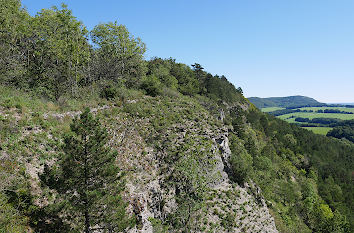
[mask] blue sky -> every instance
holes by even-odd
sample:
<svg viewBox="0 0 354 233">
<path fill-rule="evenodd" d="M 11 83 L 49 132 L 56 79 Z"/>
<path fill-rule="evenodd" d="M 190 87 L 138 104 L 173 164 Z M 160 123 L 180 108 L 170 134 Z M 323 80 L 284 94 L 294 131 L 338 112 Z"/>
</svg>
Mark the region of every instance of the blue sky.
<svg viewBox="0 0 354 233">
<path fill-rule="evenodd" d="M 91 30 L 96 24 L 116 20 L 121 24 L 125 24 L 133 35 L 141 38 L 147 45 L 146 59 L 155 56 L 166 58 L 172 57 L 186 64 L 200 63 L 209 72 L 213 74 L 225 75 L 236 87 L 241 86 L 246 97 L 254 96 L 267 97 L 276 96 L 305 95 L 324 102 L 354 102 L 354 0 L 298 0 L 294 1 L 274 0 L 165 0 L 105 0 L 97 1 L 69 0 L 53 1 L 39 0 L 21 0 L 33 16 L 38 10 L 65 2 L 76 16 Z"/>
</svg>

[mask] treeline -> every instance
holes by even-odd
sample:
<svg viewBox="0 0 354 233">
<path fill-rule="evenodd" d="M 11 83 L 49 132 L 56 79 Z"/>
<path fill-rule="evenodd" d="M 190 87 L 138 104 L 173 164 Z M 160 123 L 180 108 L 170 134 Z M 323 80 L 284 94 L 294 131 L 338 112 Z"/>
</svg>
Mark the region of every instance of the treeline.
<svg viewBox="0 0 354 233">
<path fill-rule="evenodd" d="M 100 91 L 103 96 L 110 97 L 114 96 L 116 87 L 141 88 L 151 95 L 156 95 L 175 90 L 186 95 L 203 94 L 215 99 L 231 102 L 240 98 L 241 88 L 237 89 L 223 76 L 214 76 L 204 71 L 202 65 L 196 64 L 191 67 L 181 63 L 177 63 L 174 59 L 166 59 L 154 58 L 149 61 L 144 61 L 144 54 L 147 48 L 140 38 L 136 38 L 128 31 L 126 27 L 115 22 L 104 23 L 97 25 L 90 31 L 80 22 L 64 4 L 59 8 L 43 9 L 32 18 L 22 6 L 20 0 L 1 0 L 0 15 L 1 26 L 0 35 L 0 84 L 33 91 L 42 96 L 52 100 L 58 100 L 61 96 L 68 95 L 75 97 L 80 96 L 80 90 Z"/>
<path fill-rule="evenodd" d="M 287 108 L 285 109 L 294 109 L 308 107 L 325 107 L 328 105 L 324 103 L 319 103 L 317 104 L 299 104 L 285 107 Z"/>
<path fill-rule="evenodd" d="M 334 137 L 340 139 L 344 138 L 354 143 L 354 127 L 352 126 L 339 126 L 334 128 L 327 133 L 327 137 L 328 136 Z"/>
<path fill-rule="evenodd" d="M 314 118 L 312 119 L 300 117 L 296 117 L 294 121 L 299 122 L 313 124 L 313 126 L 324 126 L 329 127 L 346 126 L 353 126 L 353 120 L 344 120 L 336 118 Z M 305 124 L 301 124 L 302 127 Z M 309 126 L 311 126 L 310 124 Z"/>
<path fill-rule="evenodd" d="M 354 105 L 350 104 L 329 104 L 326 106 L 331 107 L 343 107 L 350 108 L 354 108 Z"/>
<path fill-rule="evenodd" d="M 53 7 L 49 9 L 43 9 L 32 18 L 22 7 L 20 0 L 3 0 L 1 4 L 0 19 L 2 23 L 0 37 L 1 55 L 1 71 L 0 82 L 3 84 L 36 91 L 39 94 L 51 99 L 57 99 L 66 94 L 77 96 L 79 88 L 91 85 L 96 82 L 101 81 L 123 82 L 127 86 L 135 85 L 140 76 L 144 74 L 143 57 L 145 50 L 145 44 L 138 38 L 134 38 L 125 27 L 114 22 L 96 25 L 90 33 L 84 25 L 73 16 L 71 11 L 63 4 L 61 8 Z"/>
<path fill-rule="evenodd" d="M 285 108 L 287 109 L 291 109 L 307 107 L 335 107 L 344 108 L 342 107 L 350 108 L 354 108 L 354 105 L 346 105 L 334 104 L 330 104 L 320 103 L 318 104 L 307 104 L 303 105 L 289 106 Z M 332 109 L 328 109 L 326 110 L 330 110 Z"/>
<path fill-rule="evenodd" d="M 242 90 L 240 87 L 236 89 L 233 84 L 228 81 L 225 76 L 213 75 L 202 70 L 204 69 L 200 64 L 196 63 L 192 65 L 192 68 L 182 63 L 178 63 L 173 59 L 152 58 L 152 59 L 146 62 L 147 68 L 146 76 L 142 78 L 140 88 L 144 89 L 146 93 L 153 96 L 163 94 L 166 92 L 177 91 L 185 95 L 192 96 L 198 94 L 207 96 L 212 99 L 217 100 L 221 100 L 230 103 L 243 99 L 242 94 Z"/>
<path fill-rule="evenodd" d="M 313 126 L 324 126 L 333 127 L 337 125 L 338 123 L 343 121 L 343 120 L 335 118 L 315 118 L 311 119 L 307 118 L 298 117 L 294 119 L 296 120 L 294 121 L 299 122 L 306 122 L 310 124 L 316 124 Z"/>
<path fill-rule="evenodd" d="M 279 116 L 291 113 L 300 112 L 314 112 L 311 110 L 303 110 L 299 109 L 285 108 L 287 109 L 283 109 L 272 111 L 273 112 L 268 112 L 268 114 L 275 116 Z"/>
<path fill-rule="evenodd" d="M 315 112 L 320 113 L 332 113 L 347 114 L 354 114 L 353 112 L 343 111 L 342 111 L 338 109 L 326 109 L 322 110 L 320 109 Z"/>
<path fill-rule="evenodd" d="M 354 120 L 346 120 L 348 121 L 344 121 L 337 123 L 333 129 L 327 133 L 327 137 L 328 136 L 334 137 L 340 139 L 344 138 L 352 142 L 354 142 Z"/>
</svg>

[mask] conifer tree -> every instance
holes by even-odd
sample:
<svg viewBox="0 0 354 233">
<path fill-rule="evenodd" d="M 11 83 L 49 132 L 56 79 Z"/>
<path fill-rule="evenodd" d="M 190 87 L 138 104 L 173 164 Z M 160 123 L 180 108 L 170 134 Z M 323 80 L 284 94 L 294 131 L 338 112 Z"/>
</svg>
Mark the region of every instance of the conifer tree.
<svg viewBox="0 0 354 233">
<path fill-rule="evenodd" d="M 119 194 L 125 186 L 122 180 L 123 176 L 116 164 L 115 160 L 117 153 L 107 147 L 108 137 L 107 131 L 100 123 L 98 119 L 93 116 L 88 108 L 78 117 L 76 117 L 70 127 L 72 132 L 64 137 L 63 155 L 60 159 L 58 166 L 51 169 L 45 168 L 45 176 L 42 176 L 51 187 L 57 190 L 66 207 L 64 214 L 70 218 L 72 223 L 80 232 L 84 229 L 84 233 L 88 233 L 96 229 L 107 230 L 110 232 L 123 230 L 130 224 L 130 219 L 126 216 L 125 211 L 126 205 Z"/>
</svg>

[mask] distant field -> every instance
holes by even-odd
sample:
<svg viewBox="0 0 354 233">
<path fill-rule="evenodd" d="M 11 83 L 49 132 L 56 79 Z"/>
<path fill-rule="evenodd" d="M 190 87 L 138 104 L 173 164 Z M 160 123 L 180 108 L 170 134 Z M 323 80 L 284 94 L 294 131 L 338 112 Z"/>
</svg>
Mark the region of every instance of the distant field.
<svg viewBox="0 0 354 233">
<path fill-rule="evenodd" d="M 333 128 L 327 127 L 301 127 L 306 129 L 312 131 L 317 134 L 325 135 Z"/>
<path fill-rule="evenodd" d="M 301 124 L 300 122 L 296 122 L 295 119 L 297 117 L 313 119 L 314 118 L 335 118 L 343 120 L 350 120 L 354 119 L 354 114 L 349 114 L 331 113 L 317 113 L 316 110 L 335 109 L 347 112 L 352 112 L 354 113 L 354 108 L 340 107 L 302 107 L 304 108 L 299 108 L 297 109 L 304 110 L 311 110 L 315 112 L 298 112 L 290 113 L 278 116 L 277 117 L 290 123 L 294 123 Z M 302 127 L 315 132 L 313 133 L 319 134 L 326 135 L 328 131 L 329 131 L 333 128 L 327 127 Z M 283 109 L 285 108 L 275 107 L 269 107 L 260 109 L 264 112 L 270 112 Z"/>
<path fill-rule="evenodd" d="M 330 113 L 325 113 L 307 112 L 294 112 L 296 113 L 283 114 L 285 115 L 278 116 L 278 118 L 294 123 L 296 117 L 309 118 L 309 119 L 318 118 L 335 118 L 343 120 L 349 120 L 354 119 L 354 114 L 348 114 Z M 289 118 L 292 116 L 295 116 L 295 118 L 288 119 Z"/>
<path fill-rule="evenodd" d="M 266 108 L 262 108 L 261 111 L 264 112 L 272 112 L 273 111 L 285 109 L 286 108 L 276 107 L 268 107 Z"/>
</svg>

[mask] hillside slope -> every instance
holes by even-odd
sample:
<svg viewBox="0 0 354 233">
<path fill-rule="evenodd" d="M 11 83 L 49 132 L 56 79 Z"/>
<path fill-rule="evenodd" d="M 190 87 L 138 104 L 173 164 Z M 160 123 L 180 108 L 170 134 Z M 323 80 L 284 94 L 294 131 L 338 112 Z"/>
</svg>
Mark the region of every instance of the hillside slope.
<svg viewBox="0 0 354 233">
<path fill-rule="evenodd" d="M 252 182 L 241 187 L 232 181 L 228 173 L 231 152 L 228 139 L 228 127 L 214 117 L 197 101 L 187 97 L 179 96 L 156 98 L 145 96 L 133 96 L 122 101 L 102 103 L 101 106 L 92 106 L 91 111 L 99 117 L 112 136 L 110 146 L 118 151 L 117 163 L 127 174 L 126 190 L 124 196 L 128 204 L 127 211 L 136 218 L 137 225 L 128 232 L 153 232 L 154 227 L 159 228 L 158 222 L 190 231 L 246 232 L 262 231 L 277 232 L 274 221 L 261 194 L 256 192 L 259 188 Z M 58 154 L 61 131 L 68 131 L 68 125 L 72 118 L 79 115 L 80 111 L 58 111 L 49 103 L 41 103 L 42 112 L 17 103 L 17 108 L 10 106 L 1 107 L 2 123 L 13 127 L 7 129 L 3 127 L 2 134 L 2 166 L 7 161 L 16 161 L 17 166 L 25 168 L 22 179 L 28 181 L 28 193 L 31 197 L 31 206 L 44 209 L 51 205 L 50 190 L 41 188 L 40 179 L 45 164 L 51 164 Z M 190 190 L 182 196 L 178 190 L 200 188 L 198 195 Z M 30 226 L 35 229 L 46 229 L 40 219 L 41 224 Z M 193 200 L 193 195 L 197 195 L 204 201 Z M 189 213 L 185 206 L 193 206 L 193 211 Z M 19 170 L 15 169 L 8 173 L 15 175 Z M 8 96 L 8 100 L 17 99 L 13 96 Z M 29 218 L 35 218 L 33 211 Z M 6 133 L 14 132 L 11 136 Z"/>
<path fill-rule="evenodd" d="M 313 106 L 322 106 L 326 104 L 322 103 L 321 103 L 312 98 L 304 96 L 289 96 L 287 97 L 271 97 L 267 98 L 253 97 L 248 98 L 248 100 L 254 104 L 257 108 L 276 107 L 280 107 L 285 108 L 292 107 Z"/>
<path fill-rule="evenodd" d="M 12 203 L 25 202 L 20 208 L 12 210 L 8 220 L 13 222 L 7 230 L 24 227 L 40 232 L 56 229 L 61 233 L 63 226 L 52 225 L 63 223 L 53 206 L 56 202 L 54 190 L 49 189 L 40 180 L 45 165 L 51 166 L 59 157 L 61 136 L 69 131 L 69 125 L 72 118 L 79 115 L 82 108 L 87 105 L 108 130 L 111 137 L 109 146 L 118 151 L 117 164 L 127 175 L 125 188 L 122 195 L 127 204 L 126 211 L 134 220 L 128 231 L 133 232 L 184 231 L 204 232 L 309 232 L 313 229 L 320 229 L 325 232 L 335 229 L 345 232 L 343 219 L 338 211 L 347 211 L 342 198 L 352 198 L 350 191 L 353 187 L 351 183 L 347 183 L 347 190 L 342 186 L 334 186 L 343 193 L 343 197 L 331 196 L 331 200 L 324 196 L 326 201 L 334 201 L 331 207 L 337 211 L 322 209 L 332 214 L 327 223 L 323 222 L 320 208 L 329 208 L 317 193 L 331 186 L 327 178 L 322 184 L 322 179 L 330 174 L 339 181 L 335 174 L 341 175 L 342 182 L 348 182 L 343 169 L 350 169 L 353 151 L 353 146 L 347 145 L 316 136 L 250 108 L 246 100 L 220 106 L 215 102 L 201 96 L 192 98 L 175 93 L 171 96 L 162 96 L 152 97 L 133 90 L 121 89 L 118 98 L 110 101 L 95 98 L 90 104 L 80 102 L 63 106 L 37 99 L 26 94 L 21 97 L 16 97 L 20 92 L 4 88 L 7 93 L 1 100 L 1 177 L 2 181 L 1 196 Z M 324 150 L 332 150 L 341 172 L 325 154 Z M 306 200 L 314 200 L 312 210 L 307 207 Z M 326 141 L 327 148 L 319 148 L 322 140 Z M 307 138 L 313 142 L 310 155 Z M 300 212 L 305 212 L 308 217 L 304 218 Z M 11 186 L 16 192 L 8 192 Z M 333 151 L 335 143 L 338 151 Z"/>
</svg>

